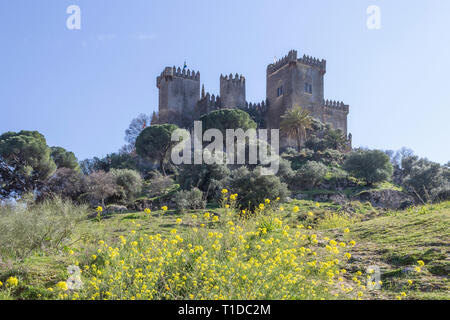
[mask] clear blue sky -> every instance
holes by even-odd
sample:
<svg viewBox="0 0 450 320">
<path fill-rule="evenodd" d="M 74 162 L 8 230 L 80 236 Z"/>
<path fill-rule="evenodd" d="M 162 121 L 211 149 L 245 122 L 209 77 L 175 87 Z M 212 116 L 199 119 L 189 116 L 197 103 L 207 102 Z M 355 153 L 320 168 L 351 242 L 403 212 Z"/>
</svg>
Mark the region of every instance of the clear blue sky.
<svg viewBox="0 0 450 320">
<path fill-rule="evenodd" d="M 157 109 L 158 97 L 155 78 L 165 66 L 182 65 L 185 59 L 191 69 L 200 70 L 202 81 L 209 92 L 218 94 L 219 74 L 242 73 L 247 78 L 247 100 L 257 102 L 265 99 L 265 72 L 267 64 L 287 53 L 291 49 L 327 60 L 327 73 L 325 77 L 325 98 L 345 101 L 350 105 L 349 126 L 355 146 L 384 149 L 398 149 L 403 146 L 411 147 L 417 154 L 442 163 L 450 161 L 450 0 L 411 1 L 349 0 L 312 1 L 211 0 L 197 1 L 99 0 L 0 0 L 0 131 L 38 130 L 46 136 L 49 146 L 58 145 L 74 152 L 79 159 L 104 155 L 118 150 L 124 143 L 124 131 L 133 117 L 140 113 L 149 113 Z M 71 3 L 81 7 L 81 30 L 67 30 L 66 25 L 66 9 Z M 369 30 L 366 26 L 366 8 L 373 3 L 381 8 L 381 30 Z"/>
</svg>

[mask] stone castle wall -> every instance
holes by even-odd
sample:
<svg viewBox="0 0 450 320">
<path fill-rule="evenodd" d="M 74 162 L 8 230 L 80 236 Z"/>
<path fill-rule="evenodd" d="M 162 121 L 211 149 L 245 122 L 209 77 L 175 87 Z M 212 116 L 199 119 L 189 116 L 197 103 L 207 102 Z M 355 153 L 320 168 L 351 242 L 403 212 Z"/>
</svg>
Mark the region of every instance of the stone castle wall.
<svg viewBox="0 0 450 320">
<path fill-rule="evenodd" d="M 266 100 L 261 103 L 255 104 L 246 102 L 245 78 L 241 75 L 220 76 L 220 95 L 215 96 L 204 92 L 203 88 L 200 96 L 200 73 L 173 67 L 167 67 L 157 79 L 157 86 L 159 90 L 159 112 L 155 118 L 157 123 L 174 123 L 181 127 L 189 128 L 193 126 L 193 121 L 206 113 L 223 108 L 238 108 L 248 112 L 260 127 L 271 128 L 279 128 L 281 117 L 287 109 L 298 105 L 310 111 L 312 116 L 341 130 L 347 137 L 347 117 L 350 107 L 342 102 L 329 101 L 324 99 L 324 76 L 326 72 L 326 61 L 304 55 L 302 58 L 298 58 L 296 50 L 291 50 L 285 57 L 267 66 L 266 85 Z"/>
</svg>

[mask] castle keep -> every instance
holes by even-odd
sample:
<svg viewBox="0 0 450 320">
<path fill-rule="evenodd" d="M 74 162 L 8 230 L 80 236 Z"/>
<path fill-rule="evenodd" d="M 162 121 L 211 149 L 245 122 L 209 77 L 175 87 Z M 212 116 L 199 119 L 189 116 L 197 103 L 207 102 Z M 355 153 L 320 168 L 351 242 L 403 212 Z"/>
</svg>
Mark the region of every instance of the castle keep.
<svg viewBox="0 0 450 320">
<path fill-rule="evenodd" d="M 205 93 L 204 86 L 200 87 L 200 73 L 175 67 L 167 67 L 157 78 L 157 86 L 159 90 L 159 114 L 154 113 L 152 123 L 173 123 L 184 128 L 189 128 L 193 126 L 193 121 L 199 119 L 201 115 L 222 108 L 238 108 L 248 112 L 260 127 L 271 129 L 279 128 L 281 117 L 288 108 L 298 105 L 310 111 L 311 115 L 321 121 L 341 130 L 347 137 L 347 117 L 350 107 L 342 102 L 324 100 L 324 76 L 326 72 L 326 61 L 304 55 L 302 58 L 298 58 L 296 50 L 291 50 L 288 55 L 274 63 L 267 66 L 266 81 L 266 99 L 259 103 L 250 103 L 246 101 L 245 78 L 241 75 L 220 76 L 220 95 Z"/>
</svg>

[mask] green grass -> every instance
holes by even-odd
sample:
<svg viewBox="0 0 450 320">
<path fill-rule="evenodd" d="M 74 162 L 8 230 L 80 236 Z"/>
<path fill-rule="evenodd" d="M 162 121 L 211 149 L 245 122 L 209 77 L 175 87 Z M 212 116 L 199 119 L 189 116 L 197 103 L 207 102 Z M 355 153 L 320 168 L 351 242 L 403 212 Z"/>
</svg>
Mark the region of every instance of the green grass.
<svg viewBox="0 0 450 320">
<path fill-rule="evenodd" d="M 383 285 L 382 290 L 371 293 L 371 298 L 383 299 L 394 298 L 402 291 L 408 290 L 408 299 L 450 299 L 449 269 L 450 227 L 450 202 L 409 209 L 401 211 L 387 211 L 374 209 L 370 204 L 352 202 L 341 205 L 330 203 L 321 203 L 305 200 L 296 200 L 282 205 L 284 209 L 281 216 L 291 228 L 299 224 L 312 228 L 308 232 L 336 239 L 354 239 L 357 244 L 352 250 L 352 258 L 343 266 L 348 270 L 364 270 L 372 264 L 381 268 Z M 158 210 L 149 215 L 142 212 L 135 212 L 120 214 L 113 214 L 102 220 L 92 219 L 85 219 L 77 223 L 69 239 L 65 241 L 65 246 L 56 250 L 36 251 L 25 259 L 5 258 L 0 259 L 0 280 L 4 283 L 9 276 L 17 276 L 21 284 L 9 293 L 0 289 L 0 299 L 39 299 L 54 298 L 47 289 L 68 278 L 67 267 L 72 263 L 68 251 L 72 250 L 82 266 L 89 262 L 89 257 L 97 252 L 99 239 L 112 244 L 118 243 L 120 236 L 135 230 L 138 234 L 159 235 L 170 238 L 170 230 L 176 228 L 182 237 L 190 234 L 195 225 L 191 220 L 192 213 L 201 216 L 206 211 L 215 213 L 223 217 L 226 210 L 210 204 L 207 210 L 195 210 L 182 213 L 172 210 L 165 212 Z M 419 260 L 423 260 L 425 264 L 420 273 L 414 272 L 404 273 L 405 268 L 414 268 Z M 265 223 L 258 220 L 250 221 L 246 226 L 249 230 Z M 342 233 L 345 226 L 351 230 L 349 234 Z M 217 231 L 216 227 L 207 225 L 211 231 Z M 177 224 L 178 217 L 183 220 L 183 224 Z M 293 213 L 294 207 L 299 207 L 298 212 Z M 412 280 L 413 284 L 409 286 L 407 280 Z"/>
<path fill-rule="evenodd" d="M 359 223 L 351 227 L 351 235 L 358 243 L 356 256 L 360 259 L 354 262 L 357 267 L 370 264 L 379 265 L 382 269 L 382 273 L 386 279 L 385 293 L 386 297 L 391 297 L 397 294 L 406 279 L 414 280 L 414 284 L 411 298 L 421 299 L 438 298 L 450 299 L 449 267 L 450 263 L 450 202 L 445 202 L 440 204 L 432 205 L 395 212 L 391 212 L 387 215 Z M 401 272 L 407 268 L 411 268 L 417 265 L 417 260 L 423 260 L 426 264 L 420 273 L 413 272 L 409 273 Z"/>
</svg>

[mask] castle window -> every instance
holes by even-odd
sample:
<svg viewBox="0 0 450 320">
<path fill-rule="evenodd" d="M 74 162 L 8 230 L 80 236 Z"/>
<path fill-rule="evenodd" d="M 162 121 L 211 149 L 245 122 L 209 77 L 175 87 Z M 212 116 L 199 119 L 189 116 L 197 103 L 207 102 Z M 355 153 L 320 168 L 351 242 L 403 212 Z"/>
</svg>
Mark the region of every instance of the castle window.
<svg viewBox="0 0 450 320">
<path fill-rule="evenodd" d="M 312 84 L 308 83 L 305 83 L 305 92 L 308 93 L 312 94 Z"/>
<path fill-rule="evenodd" d="M 283 93 L 283 86 L 279 86 L 281 87 L 277 88 L 277 97 L 281 96 Z"/>
</svg>

